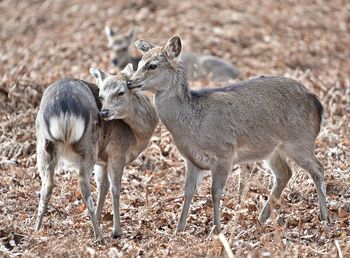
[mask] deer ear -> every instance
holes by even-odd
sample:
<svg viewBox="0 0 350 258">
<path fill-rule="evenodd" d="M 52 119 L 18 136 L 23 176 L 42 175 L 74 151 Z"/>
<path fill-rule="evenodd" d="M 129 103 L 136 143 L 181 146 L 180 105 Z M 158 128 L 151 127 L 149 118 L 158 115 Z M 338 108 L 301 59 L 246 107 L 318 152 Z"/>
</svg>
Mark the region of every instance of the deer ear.
<svg viewBox="0 0 350 258">
<path fill-rule="evenodd" d="M 115 35 L 115 33 L 112 29 L 111 26 L 105 26 L 105 33 L 107 37 L 111 37 Z"/>
<path fill-rule="evenodd" d="M 157 46 L 153 44 L 143 40 L 137 40 L 135 43 L 136 48 L 144 55 L 146 52 L 155 47 Z"/>
<path fill-rule="evenodd" d="M 181 39 L 177 34 L 170 39 L 168 41 L 165 46 L 165 49 L 167 57 L 171 60 L 176 60 L 179 56 L 181 52 L 182 48 Z"/>
<path fill-rule="evenodd" d="M 127 78 L 131 78 L 132 77 L 134 73 L 133 66 L 130 62 L 128 65 L 127 63 L 127 66 L 121 71 Z"/>
<path fill-rule="evenodd" d="M 102 86 L 103 82 L 106 77 L 105 73 L 100 70 L 97 68 L 91 67 L 89 70 L 91 75 L 94 77 L 97 83 L 97 86 L 100 88 Z"/>
</svg>

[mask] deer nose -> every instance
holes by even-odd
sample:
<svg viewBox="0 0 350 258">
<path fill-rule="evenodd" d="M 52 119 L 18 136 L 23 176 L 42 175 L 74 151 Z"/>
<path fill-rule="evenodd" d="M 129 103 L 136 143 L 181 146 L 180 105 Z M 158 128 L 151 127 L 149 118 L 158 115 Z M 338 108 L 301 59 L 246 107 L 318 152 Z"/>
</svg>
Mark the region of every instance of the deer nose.
<svg viewBox="0 0 350 258">
<path fill-rule="evenodd" d="M 109 110 L 105 109 L 104 109 L 99 112 L 101 113 L 99 113 L 102 118 L 107 118 L 108 116 Z"/>
<path fill-rule="evenodd" d="M 127 86 L 130 90 L 130 86 L 131 86 L 133 81 L 131 80 L 127 80 Z"/>
<path fill-rule="evenodd" d="M 116 67 L 118 64 L 118 59 L 117 58 L 113 58 L 112 62 Z"/>
</svg>

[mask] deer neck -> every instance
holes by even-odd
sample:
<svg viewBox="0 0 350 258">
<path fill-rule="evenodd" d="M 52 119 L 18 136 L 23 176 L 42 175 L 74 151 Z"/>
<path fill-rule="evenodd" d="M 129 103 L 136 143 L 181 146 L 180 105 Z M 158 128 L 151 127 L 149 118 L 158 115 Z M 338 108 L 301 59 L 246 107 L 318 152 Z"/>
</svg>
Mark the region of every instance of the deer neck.
<svg viewBox="0 0 350 258">
<path fill-rule="evenodd" d="M 120 59 L 119 67 L 122 68 L 124 68 L 127 64 L 132 63 L 135 70 L 136 69 L 137 69 L 138 64 L 139 60 L 140 62 L 141 56 L 137 56 L 135 57 L 131 55 L 129 47 L 128 49 L 125 53 Z"/>
<path fill-rule="evenodd" d="M 190 102 L 191 96 L 186 77 L 186 71 L 181 63 L 178 63 L 177 68 L 171 71 L 170 73 L 169 80 L 164 83 L 168 83 L 170 87 L 165 91 L 156 94 L 156 101 L 168 101 L 175 100 L 184 104 Z"/>
<path fill-rule="evenodd" d="M 187 124 L 191 122 L 192 107 L 190 90 L 189 89 L 186 77 L 186 72 L 182 65 L 178 64 L 177 70 L 172 71 L 168 83 L 170 84 L 168 90 L 158 93 L 155 98 L 157 111 L 160 118 L 170 132 L 173 128 L 182 127 L 186 127 L 186 123 Z"/>
<path fill-rule="evenodd" d="M 128 124 L 132 131 L 135 137 L 137 145 L 144 145 L 145 141 L 148 144 L 149 139 L 151 136 L 157 123 L 158 123 L 156 113 L 152 106 L 144 96 L 138 95 L 140 93 L 136 93 L 133 97 L 131 107 L 130 116 L 124 119 L 123 118 L 124 122 Z"/>
<path fill-rule="evenodd" d="M 119 62 L 118 66 L 121 68 L 123 68 L 130 62 L 131 58 L 129 51 L 126 51 L 121 57 L 120 55 Z"/>
</svg>

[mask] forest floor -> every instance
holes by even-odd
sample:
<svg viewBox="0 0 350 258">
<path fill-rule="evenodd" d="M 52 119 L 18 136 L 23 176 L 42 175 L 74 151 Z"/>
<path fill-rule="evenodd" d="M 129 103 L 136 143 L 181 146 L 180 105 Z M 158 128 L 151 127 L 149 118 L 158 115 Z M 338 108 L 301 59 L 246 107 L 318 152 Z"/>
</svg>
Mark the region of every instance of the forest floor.
<svg viewBox="0 0 350 258">
<path fill-rule="evenodd" d="M 96 66 L 112 73 L 117 71 L 112 65 L 104 31 L 105 23 L 126 32 L 134 26 L 138 27 L 137 37 L 162 45 L 174 34 L 178 34 L 184 39 L 184 49 L 221 56 L 231 61 L 240 69 L 241 74 L 237 81 L 264 74 L 286 76 L 297 79 L 319 97 L 325 108 L 322 129 L 316 143 L 316 155 L 324 166 L 330 220 L 328 224 L 320 223 L 316 189 L 308 173 L 292 164 L 293 176 L 283 193 L 273 217 L 268 223 L 260 225 L 257 219 L 272 186 L 273 176 L 261 163 L 251 164 L 240 203 L 237 189 L 240 167 L 235 167 L 229 177 L 221 204 L 223 233 L 236 257 L 350 257 L 350 22 L 350 2 L 345 0 L 263 1 L 228 0 L 224 1 L 171 1 L 133 0 L 105 1 L 77 0 L 47 1 L 1 0 L 0 5 L 0 243 L 0 256 L 43 256 L 64 257 L 79 256 L 174 257 L 223 256 L 227 255 L 220 239 L 212 233 L 212 208 L 210 190 L 211 176 L 207 173 L 191 207 L 187 227 L 184 233 L 174 234 L 183 199 L 184 163 L 174 144 L 171 136 L 162 124 L 158 126 L 148 149 L 125 170 L 122 183 L 121 206 L 122 239 L 112 239 L 112 206 L 109 194 L 103 215 L 102 227 L 107 243 L 101 246 L 94 241 L 91 225 L 80 194 L 76 172 L 58 170 L 55 177 L 55 188 L 40 232 L 34 232 L 34 225 L 41 183 L 36 167 L 34 122 L 42 92 L 50 83 L 65 77 L 72 77 L 94 82 L 88 71 L 90 66 Z M 193 87 L 215 86 L 211 81 L 190 82 Z M 92 185 L 95 199 L 96 186 L 92 180 Z"/>
</svg>

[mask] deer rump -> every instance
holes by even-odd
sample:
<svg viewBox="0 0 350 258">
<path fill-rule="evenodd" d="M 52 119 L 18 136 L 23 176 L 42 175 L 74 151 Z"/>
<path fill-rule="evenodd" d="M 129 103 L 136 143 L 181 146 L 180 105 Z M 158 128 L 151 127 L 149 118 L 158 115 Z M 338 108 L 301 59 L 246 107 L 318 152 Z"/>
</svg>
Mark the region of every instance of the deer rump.
<svg viewBox="0 0 350 258">
<path fill-rule="evenodd" d="M 44 94 L 43 98 L 46 99 L 39 111 L 42 115 L 40 120 L 45 124 L 43 133 L 46 140 L 57 144 L 59 154 L 66 160 L 74 161 L 73 154 L 77 152 L 74 148 L 74 145 L 81 141 L 86 132 L 90 122 L 98 120 L 98 111 L 93 94 L 83 81 L 71 79 L 65 79 L 57 82 L 50 86 Z"/>
</svg>

